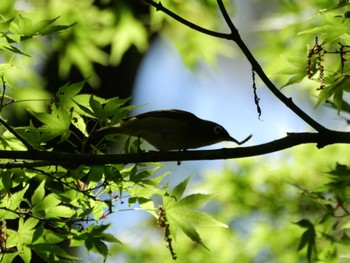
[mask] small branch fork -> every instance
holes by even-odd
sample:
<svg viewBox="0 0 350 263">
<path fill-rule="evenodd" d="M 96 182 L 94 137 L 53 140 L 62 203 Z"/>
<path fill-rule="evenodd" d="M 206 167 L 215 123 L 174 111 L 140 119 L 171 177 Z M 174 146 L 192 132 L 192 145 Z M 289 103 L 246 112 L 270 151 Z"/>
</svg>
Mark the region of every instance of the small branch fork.
<svg viewBox="0 0 350 263">
<path fill-rule="evenodd" d="M 236 43 L 252 66 L 252 70 L 257 74 L 271 92 L 283 103 L 298 116 L 314 129 L 319 132 L 326 132 L 331 130 L 326 128 L 308 115 L 293 102 L 291 98 L 286 97 L 271 81 L 267 76 L 251 52 L 242 39 L 237 29 L 230 18 L 224 5 L 222 0 L 217 0 L 218 5 L 223 16 L 231 32 L 230 34 L 222 33 L 217 32 L 206 29 L 192 23 L 185 19 L 180 17 L 172 12 L 168 9 L 163 6 L 160 1 L 157 3 L 151 0 L 143 0 L 153 6 L 158 10 L 163 12 L 170 16 L 181 23 L 193 29 L 205 34 L 220 38 L 231 40 Z"/>
</svg>

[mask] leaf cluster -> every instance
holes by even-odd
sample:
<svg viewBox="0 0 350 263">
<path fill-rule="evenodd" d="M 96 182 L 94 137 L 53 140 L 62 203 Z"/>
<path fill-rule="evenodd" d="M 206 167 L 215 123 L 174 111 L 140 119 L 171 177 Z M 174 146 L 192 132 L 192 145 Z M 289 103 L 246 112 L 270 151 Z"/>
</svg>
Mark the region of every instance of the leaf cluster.
<svg viewBox="0 0 350 263">
<path fill-rule="evenodd" d="M 266 32 L 263 36 L 265 40 L 271 42 L 271 36 L 275 39 L 270 47 L 280 54 L 283 48 L 283 53 L 287 62 L 285 66 L 281 66 L 278 59 L 270 51 L 269 60 L 268 71 L 273 72 L 272 77 L 280 82 L 283 88 L 290 85 L 310 88 L 311 92 L 317 99 L 315 105 L 316 107 L 325 104 L 334 108 L 339 112 L 349 113 L 347 99 L 349 90 L 348 85 L 349 65 L 348 61 L 349 45 L 350 38 L 348 33 L 349 21 L 348 10 L 350 5 L 348 1 L 317 3 L 313 8 L 314 12 L 305 17 L 297 17 L 309 5 L 313 5 L 312 1 L 308 1 L 301 3 L 293 3 L 293 8 L 289 7 L 277 15 L 281 22 L 279 30 L 270 27 L 275 22 L 273 17 L 265 21 L 265 29 L 273 30 L 274 34 Z M 293 22 L 288 22 L 287 16 L 293 17 Z M 276 30 L 279 37 L 276 38 Z"/>
<path fill-rule="evenodd" d="M 106 259 L 109 254 L 107 242 L 120 243 L 119 239 L 105 232 L 111 224 L 105 224 L 104 220 L 114 213 L 123 212 L 122 205 L 127 201 L 129 208 L 137 211 L 137 204 L 144 210 L 156 217 L 159 204 L 155 201 L 161 197 L 167 218 L 167 223 L 170 227 L 168 235 L 176 239 L 176 233 L 180 230 L 195 242 L 204 245 L 195 226 L 224 226 L 208 215 L 195 209 L 207 202 L 210 195 L 194 194 L 183 198 L 188 179 L 171 191 L 160 183 L 168 173 L 156 173 L 161 166 L 153 164 L 115 165 L 76 165 L 73 159 L 71 162 L 53 166 L 47 165 L 37 169 L 34 162 L 31 168 L 22 169 L 14 168 L 2 168 L 0 178 L 0 213 L 1 231 L 3 235 L 1 255 L 3 262 L 10 262 L 17 257 L 21 257 L 24 262 L 30 262 L 34 253 L 49 262 L 66 262 L 79 259 L 67 253 L 61 246 L 71 248 L 83 246 L 89 251 L 100 254 Z M 89 94 L 80 94 L 85 82 L 63 85 L 47 106 L 47 112 L 31 111 L 32 120 L 29 126 L 15 127 L 13 131 L 5 132 L 0 143 L 2 150 L 24 149 L 23 140 L 36 150 L 55 151 L 57 145 L 68 143 L 76 152 L 96 154 L 103 154 L 109 152 L 105 139 L 90 144 L 90 132 L 102 125 L 116 125 L 134 107 L 123 105 L 129 100 L 120 98 L 105 99 Z M 136 152 L 138 148 L 137 140 L 127 139 L 124 147 L 127 152 Z M 74 144 L 72 138 L 77 138 Z M 25 162 L 22 167 L 28 167 Z M 15 160 L 19 164 L 23 162 Z"/>
<path fill-rule="evenodd" d="M 49 262 L 67 262 L 79 259 L 62 248 L 84 246 L 87 250 L 101 255 L 105 260 L 110 253 L 107 243 L 120 243 L 119 239 L 105 231 L 111 226 L 103 221 L 112 214 L 123 211 L 122 204 L 127 203 L 129 209 L 146 211 L 153 215 L 164 232 L 164 237 L 173 259 L 177 255 L 172 242 L 178 239 L 178 233 L 182 232 L 191 240 L 205 248 L 206 244 L 199 235 L 198 228 L 227 227 L 199 209 L 209 200 L 209 195 L 196 193 L 185 196 L 188 178 L 171 190 L 161 182 L 168 174 L 161 171 L 161 166 L 153 163 L 140 164 L 77 165 L 73 162 L 51 165 L 47 163 L 30 163 L 16 159 L 12 163 L 2 162 L 0 181 L 0 237 L 1 259 L 5 262 L 11 262 L 19 257 L 25 262 L 30 262 L 34 253 Z M 60 66 L 61 74 L 66 75 L 74 64 L 87 76 L 93 71 L 91 63 L 119 63 L 123 53 L 131 45 L 145 44 L 146 31 L 130 11 L 121 6 L 119 16 L 115 18 L 111 9 L 89 9 L 83 5 L 69 13 L 74 21 L 61 17 L 68 26 L 56 25 L 57 18 L 36 21 L 24 15 L 18 15 L 13 18 L 1 18 L 0 50 L 8 52 L 13 55 L 26 55 L 19 45 L 29 40 L 49 34 L 65 31 L 59 49 L 63 49 Z M 1 150 L 56 151 L 60 145 L 69 146 L 75 153 L 97 155 L 108 153 L 110 144 L 104 139 L 94 142 L 89 134 L 99 126 L 116 125 L 134 107 L 125 105 L 128 100 L 119 98 L 105 99 L 89 94 L 81 94 L 84 82 L 63 85 L 49 102 L 45 102 L 45 110 L 30 110 L 30 125 L 18 127 L 5 126 L 7 130 L 0 139 Z M 305 56 L 294 56 L 287 60 L 292 64 L 278 73 L 289 76 L 285 86 L 303 82 L 307 76 L 316 82 L 319 89 L 317 106 L 329 101 L 340 111 L 350 112 L 346 96 L 348 89 L 348 66 L 346 58 L 348 52 L 348 1 L 340 1 L 337 5 L 320 13 L 315 24 L 307 28 L 298 28 L 299 35 L 318 35 L 313 48 L 308 48 Z M 338 244 L 348 244 L 348 179 L 349 167 L 339 163 L 329 174 L 329 182 L 318 189 L 303 190 L 303 194 L 323 209 L 313 215 L 307 211 L 306 216 L 293 221 L 304 231 L 300 236 L 298 251 L 306 250 L 307 260 L 334 260 L 337 255 Z M 289 212 L 285 205 L 291 196 L 285 195 L 282 187 L 274 182 L 257 186 L 252 181 L 248 181 L 239 174 L 231 184 L 224 182 L 217 189 L 229 191 L 233 203 L 245 205 L 240 217 L 232 218 L 235 211 L 227 208 L 226 215 L 230 214 L 233 221 L 251 219 L 246 216 L 249 210 L 270 212 L 272 222 L 276 216 Z M 213 33 L 222 37 L 230 37 L 242 48 L 256 73 L 275 90 L 275 86 L 265 79 L 263 72 L 235 31 L 231 21 L 230 26 L 232 34 Z M 279 221 L 257 229 L 272 243 L 271 235 L 266 235 L 269 230 L 278 236 Z M 137 154 L 139 141 L 128 138 L 124 144 L 125 152 Z M 288 99 L 279 95 L 291 109 L 304 119 L 311 120 Z M 176 39 L 184 39 L 184 34 L 174 35 L 169 18 L 162 18 L 160 24 L 168 29 Z M 3 94 L 0 105 L 2 110 L 16 102 L 10 96 Z M 5 76 L 13 66 L 9 62 L 0 67 L 5 92 Z M 258 240 L 249 255 L 261 253 L 260 244 L 266 245 L 265 240 Z M 211 54 L 215 44 L 203 45 L 202 54 Z M 112 58 L 99 48 L 110 45 Z M 189 1 L 189 8 L 183 16 L 195 9 L 196 3 Z M 258 187 L 259 203 L 251 190 L 253 186 Z M 202 40 L 187 38 L 195 48 Z M 70 10 L 71 4 L 63 3 L 60 10 Z M 273 250 L 284 246 L 275 242 L 269 249 Z M 197 59 L 195 54 L 188 56 L 190 64 Z M 53 1 L 49 1 L 47 10 L 53 11 Z M 208 10 L 203 17 L 214 15 L 213 10 Z M 175 1 L 173 6 L 176 11 L 182 6 Z M 282 198 L 276 201 L 274 193 L 279 193 Z M 88 80 L 95 84 L 99 81 L 94 77 Z M 13 103 L 4 104 L 5 96 Z M 178 46 L 186 53 L 188 46 Z M 227 11 L 222 10 L 226 21 L 228 16 Z M 99 23 L 90 26 L 96 17 Z M 160 4 L 148 1 L 159 8 Z M 119 137 L 110 139 L 120 142 Z M 272 205 L 262 208 L 263 203 Z M 318 132 L 325 130 L 322 125 Z M 134 31 L 128 30 L 131 24 Z M 243 251 L 243 257 L 249 258 Z M 289 247 L 292 241 L 287 240 Z"/>
<path fill-rule="evenodd" d="M 33 20 L 28 18 L 21 15 L 17 15 L 19 16 L 11 18 L 0 17 L 0 51 L 9 51 L 15 54 L 27 55 L 17 47 L 19 43 L 32 38 L 39 37 L 60 32 L 66 30 L 73 25 L 55 25 L 54 22 L 59 18 L 39 20 L 38 22 L 33 22 Z M 5 66 L 7 64 L 2 64 Z"/>
</svg>

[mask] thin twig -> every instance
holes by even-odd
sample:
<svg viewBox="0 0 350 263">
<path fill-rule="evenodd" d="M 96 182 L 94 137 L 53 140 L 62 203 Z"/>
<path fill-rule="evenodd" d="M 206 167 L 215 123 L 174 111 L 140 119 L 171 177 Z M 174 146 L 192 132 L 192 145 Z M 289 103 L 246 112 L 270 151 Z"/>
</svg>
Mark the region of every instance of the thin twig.
<svg viewBox="0 0 350 263">
<path fill-rule="evenodd" d="M 231 35 L 210 30 L 207 29 L 199 26 L 179 16 L 163 6 L 160 1 L 157 3 L 151 0 L 143 0 L 146 2 L 151 5 L 155 7 L 157 11 L 161 11 L 183 24 L 195 30 L 208 35 L 220 38 L 229 39 L 231 38 Z"/>
<path fill-rule="evenodd" d="M 10 126 L 0 117 L 0 124 L 1 124 L 11 133 L 21 142 L 24 144 L 29 151 L 33 150 L 33 147 L 25 140 Z"/>
<path fill-rule="evenodd" d="M 28 150 L 32 150 L 33 149 L 31 145 L 20 136 L 18 136 L 20 135 L 0 117 L 0 124 L 1 124 L 11 133 L 20 141 L 26 146 Z M 1 78 L 3 85 L 2 93 L 0 101 L 0 113 L 4 105 L 3 103 L 3 99 L 5 95 L 6 85 L 6 83 L 4 79 L 4 77 L 2 74 Z"/>
<path fill-rule="evenodd" d="M 0 112 L 2 111 L 4 104 L 4 99 L 6 88 L 6 83 L 4 77 L 4 75 L 2 75 L 1 78 L 3 85 L 2 93 L 0 103 Z"/>
</svg>

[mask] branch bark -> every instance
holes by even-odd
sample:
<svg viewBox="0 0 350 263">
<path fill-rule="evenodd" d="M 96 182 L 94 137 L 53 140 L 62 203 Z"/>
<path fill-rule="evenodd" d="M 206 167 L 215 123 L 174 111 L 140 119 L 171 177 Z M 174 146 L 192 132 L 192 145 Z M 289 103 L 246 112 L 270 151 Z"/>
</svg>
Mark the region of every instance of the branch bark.
<svg viewBox="0 0 350 263">
<path fill-rule="evenodd" d="M 143 152 L 134 154 L 110 154 L 102 155 L 82 154 L 58 152 L 34 151 L 0 151 L 0 159 L 10 159 L 11 161 L 0 164 L 0 168 L 28 168 L 53 165 L 60 165 L 74 168 L 80 165 L 94 165 L 117 164 L 156 162 L 167 162 L 174 161 L 179 162 L 183 161 L 225 159 L 234 159 L 262 155 L 290 148 L 298 145 L 315 143 L 318 148 L 322 148 L 328 145 L 339 143 L 350 144 L 350 132 L 342 132 L 332 131 L 320 133 L 288 133 L 287 136 L 271 142 L 253 146 L 232 148 L 226 148 L 214 150 L 173 151 L 164 152 L 158 151 Z M 31 162 L 25 162 L 22 160 L 31 160 Z"/>
</svg>

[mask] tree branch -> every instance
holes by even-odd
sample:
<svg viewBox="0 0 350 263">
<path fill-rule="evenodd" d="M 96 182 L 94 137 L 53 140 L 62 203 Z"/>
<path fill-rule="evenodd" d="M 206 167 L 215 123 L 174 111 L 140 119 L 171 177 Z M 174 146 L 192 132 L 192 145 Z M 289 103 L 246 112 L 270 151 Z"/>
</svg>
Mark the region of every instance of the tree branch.
<svg viewBox="0 0 350 263">
<path fill-rule="evenodd" d="M 199 26 L 179 16 L 163 6 L 160 1 L 157 3 L 151 0 L 143 0 L 146 2 L 150 5 L 154 6 L 155 7 L 157 11 L 161 11 L 165 13 L 177 21 L 195 30 L 208 35 L 220 38 L 229 39 L 231 38 L 231 35 L 210 30 L 207 29 Z"/>
<path fill-rule="evenodd" d="M 0 159 L 23 160 L 42 161 L 37 163 L 37 166 L 60 165 L 74 168 L 80 165 L 95 165 L 118 164 L 153 162 L 159 162 L 204 160 L 225 159 L 234 159 L 262 155 L 287 149 L 298 145 L 305 144 L 315 143 L 319 149 L 331 144 L 340 143 L 350 144 L 350 132 L 345 132 L 331 131 L 320 133 L 288 133 L 286 137 L 267 143 L 248 147 L 226 148 L 215 150 L 172 151 L 165 152 L 157 151 L 144 152 L 133 154 L 110 154 L 102 155 L 82 154 L 58 152 L 34 151 L 0 151 Z M 19 161 L 23 166 L 17 165 L 16 167 L 26 168 L 35 166 L 35 162 L 27 162 Z M 5 168 L 9 168 L 18 162 L 12 161 L 8 163 L 3 163 L 0 167 Z"/>
<path fill-rule="evenodd" d="M 151 5 L 155 7 L 157 11 L 159 10 L 165 13 L 179 22 L 195 30 L 205 34 L 220 38 L 231 40 L 235 42 L 241 50 L 251 64 L 253 71 L 255 71 L 271 92 L 283 103 L 298 116 L 304 121 L 318 132 L 326 132 L 331 130 L 326 128 L 308 115 L 293 102 L 291 98 L 286 97 L 272 82 L 267 76 L 251 52 L 242 39 L 237 29 L 231 20 L 222 1 L 223 0 L 217 0 L 219 7 L 224 18 L 227 24 L 231 31 L 230 34 L 221 33 L 209 30 L 201 27 L 186 20 L 172 12 L 168 9 L 163 6 L 160 1 L 157 3 L 151 0 L 143 0 Z"/>
<path fill-rule="evenodd" d="M 242 51 L 254 70 L 265 84 L 270 91 L 283 103 L 298 116 L 304 121 L 317 131 L 320 132 L 324 132 L 328 130 L 322 125 L 316 121 L 307 114 L 302 110 L 293 102 L 291 98 L 286 97 L 272 82 L 265 73 L 245 43 L 242 39 L 237 29 L 231 20 L 222 1 L 223 0 L 217 0 L 219 7 L 224 18 L 231 31 L 231 37 L 230 39 L 234 41 Z"/>
</svg>

